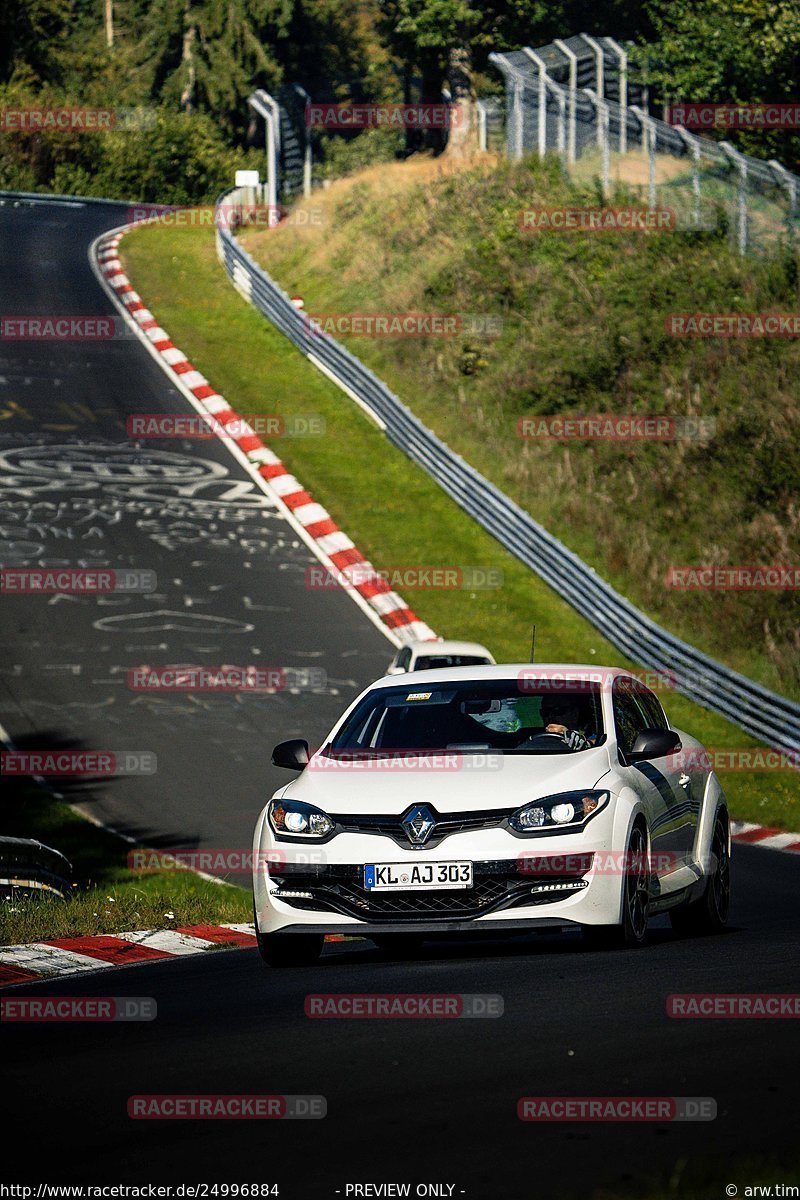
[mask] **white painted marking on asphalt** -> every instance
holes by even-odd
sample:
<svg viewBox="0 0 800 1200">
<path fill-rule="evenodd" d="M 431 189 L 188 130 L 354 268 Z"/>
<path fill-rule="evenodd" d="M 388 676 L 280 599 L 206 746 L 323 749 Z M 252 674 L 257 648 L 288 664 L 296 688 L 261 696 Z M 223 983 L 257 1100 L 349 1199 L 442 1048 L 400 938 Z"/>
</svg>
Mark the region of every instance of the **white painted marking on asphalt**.
<svg viewBox="0 0 800 1200">
<path fill-rule="evenodd" d="M 216 393 L 201 401 L 202 405 L 208 412 L 213 414 L 229 410 L 230 407 L 227 401 L 220 395 Z"/>
<path fill-rule="evenodd" d="M 69 974 L 89 969 L 99 969 L 110 965 L 106 961 L 76 952 L 54 947 L 41 943 L 34 943 L 8 947 L 0 949 L 0 962 L 40 973 L 55 972 L 59 974 Z"/>
<path fill-rule="evenodd" d="M 775 834 L 761 839 L 751 844 L 763 847 L 777 849 L 781 849 L 798 841 L 798 834 L 788 832 Z"/>
<path fill-rule="evenodd" d="M 287 474 L 275 476 L 270 481 L 271 485 L 280 497 L 284 497 L 303 490 L 297 479 L 292 474 Z"/>
<path fill-rule="evenodd" d="M 354 549 L 354 543 L 344 532 L 338 531 L 331 534 L 322 536 L 318 540 L 321 549 L 328 555 L 350 549 Z"/>
<path fill-rule="evenodd" d="M 180 933 L 174 930 L 162 930 L 160 931 L 137 931 L 115 934 L 118 938 L 138 945 L 176 955 L 186 955 L 196 953 L 213 947 L 215 943 L 204 938 Z"/>
<path fill-rule="evenodd" d="M 266 497 L 274 503 L 285 520 L 319 561 L 330 570 L 334 569 L 328 557 L 303 527 L 303 521 L 299 514 L 303 511 L 316 514 L 305 522 L 332 519 L 320 504 L 311 504 L 295 511 L 289 509 L 260 474 L 255 466 L 233 440 L 221 431 L 216 431 L 216 435 Z M 129 314 L 113 289 L 109 285 L 96 259 L 97 247 L 108 235 L 100 235 L 90 247 L 88 256 L 93 273 L 129 326 L 141 340 L 143 346 L 166 372 L 160 353 L 152 343 L 161 339 L 152 337 L 154 330 L 141 330 L 133 316 Z M 357 590 L 348 589 L 346 593 L 387 640 L 395 646 L 401 646 L 408 635 L 409 625 L 398 631 L 386 625 Z M 170 380 L 195 410 L 202 415 L 209 410 L 208 401 L 200 402 L 178 377 L 169 372 Z M 117 243 L 122 235 L 121 231 L 116 238 Z M 208 399 L 223 399 L 220 397 L 212 397 Z"/>
</svg>

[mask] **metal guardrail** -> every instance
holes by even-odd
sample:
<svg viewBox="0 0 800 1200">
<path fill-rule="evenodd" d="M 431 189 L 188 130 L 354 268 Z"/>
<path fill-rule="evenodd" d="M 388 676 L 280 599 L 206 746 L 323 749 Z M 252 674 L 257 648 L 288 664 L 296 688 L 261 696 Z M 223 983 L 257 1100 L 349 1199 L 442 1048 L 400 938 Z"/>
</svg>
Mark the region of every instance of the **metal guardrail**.
<svg viewBox="0 0 800 1200">
<path fill-rule="evenodd" d="M 333 339 L 311 332 L 308 320 L 297 310 L 286 293 L 253 261 L 227 229 L 217 226 L 217 244 L 220 259 L 237 289 L 317 366 L 372 415 L 393 443 L 428 472 L 451 498 L 514 555 L 534 571 L 627 657 L 654 670 L 673 673 L 677 690 L 773 746 L 795 753 L 800 745 L 800 705 L 765 688 L 721 664 L 664 630 L 629 602 L 509 498 L 428 430 L 373 372 Z M 2 198 L 71 202 L 121 203 L 92 197 L 2 191 Z"/>
<path fill-rule="evenodd" d="M 68 900 L 71 895 L 71 881 L 72 869 L 69 860 L 58 851 L 35 840 L 10 837 L 0 837 L 0 896 L 13 896 L 22 893 L 48 893 Z"/>
<path fill-rule="evenodd" d="M 731 670 L 660 627 L 617 592 L 534 519 L 428 430 L 373 372 L 329 336 L 316 335 L 286 293 L 255 262 L 222 224 L 217 227 L 217 253 L 234 286 L 317 366 L 364 408 L 403 452 L 430 474 L 448 495 L 517 558 L 537 574 L 628 658 L 656 671 L 673 672 L 677 690 L 770 745 L 796 754 L 800 746 L 800 705 Z M 0 196 L 11 199 L 121 203 L 89 197 L 1 191 Z M 220 203 L 236 194 L 234 190 L 220 198 Z"/>
<path fill-rule="evenodd" d="M 313 330 L 308 319 L 242 247 L 228 229 L 217 226 L 217 253 L 234 286 L 317 366 L 374 417 L 394 444 L 428 473 L 456 503 L 516 557 L 536 573 L 629 659 L 654 670 L 673 673 L 677 690 L 775 748 L 795 752 L 800 748 L 800 705 L 730 669 L 665 630 L 629 602 L 540 524 L 432 433 L 373 372 L 334 339 Z M 236 204 L 235 191 L 221 198 Z"/>
</svg>

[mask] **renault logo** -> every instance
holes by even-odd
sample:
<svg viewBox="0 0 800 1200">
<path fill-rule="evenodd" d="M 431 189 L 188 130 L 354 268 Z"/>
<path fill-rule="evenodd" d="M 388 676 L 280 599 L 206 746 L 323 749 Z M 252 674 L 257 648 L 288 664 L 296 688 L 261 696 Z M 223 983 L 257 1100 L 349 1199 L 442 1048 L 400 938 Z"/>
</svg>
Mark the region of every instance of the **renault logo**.
<svg viewBox="0 0 800 1200">
<path fill-rule="evenodd" d="M 421 846 L 426 843 L 435 828 L 435 821 L 429 809 L 425 806 L 416 806 L 409 811 L 401 822 L 410 842 L 415 846 Z"/>
</svg>

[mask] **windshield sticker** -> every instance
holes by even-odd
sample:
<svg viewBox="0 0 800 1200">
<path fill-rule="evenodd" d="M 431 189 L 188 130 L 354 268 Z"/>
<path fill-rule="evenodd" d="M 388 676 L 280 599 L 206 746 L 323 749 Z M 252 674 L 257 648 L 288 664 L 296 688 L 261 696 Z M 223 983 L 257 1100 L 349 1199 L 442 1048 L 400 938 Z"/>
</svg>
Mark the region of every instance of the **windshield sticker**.
<svg viewBox="0 0 800 1200">
<path fill-rule="evenodd" d="M 406 696 L 406 702 L 413 701 L 425 701 L 430 699 L 433 693 L 429 692 L 417 692 L 415 693 L 411 693 Z"/>
</svg>

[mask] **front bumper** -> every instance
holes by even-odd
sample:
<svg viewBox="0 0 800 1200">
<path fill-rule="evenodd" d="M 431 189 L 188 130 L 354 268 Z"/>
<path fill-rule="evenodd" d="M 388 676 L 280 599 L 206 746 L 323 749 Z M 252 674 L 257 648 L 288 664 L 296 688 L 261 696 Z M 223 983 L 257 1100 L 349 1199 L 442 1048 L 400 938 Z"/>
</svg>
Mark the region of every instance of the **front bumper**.
<svg viewBox="0 0 800 1200">
<path fill-rule="evenodd" d="M 580 832 L 522 839 L 500 828 L 452 835 L 431 850 L 406 851 L 389 838 L 362 834 L 342 834 L 323 846 L 273 841 L 263 823 L 257 843 L 261 862 L 276 852 L 282 860 L 254 871 L 254 896 L 261 933 L 296 932 L 368 934 L 369 930 L 383 932 L 463 932 L 469 930 L 520 930 L 558 926 L 612 924 L 619 920 L 621 907 L 621 877 L 596 871 L 597 856 L 615 849 L 615 816 L 611 806 Z M 461 890 L 403 891 L 367 891 L 362 884 L 364 863 L 416 863 L 467 860 L 473 863 L 474 887 Z"/>
</svg>

